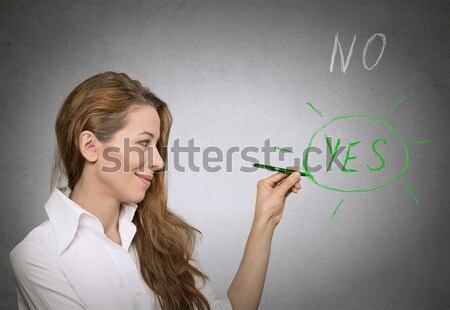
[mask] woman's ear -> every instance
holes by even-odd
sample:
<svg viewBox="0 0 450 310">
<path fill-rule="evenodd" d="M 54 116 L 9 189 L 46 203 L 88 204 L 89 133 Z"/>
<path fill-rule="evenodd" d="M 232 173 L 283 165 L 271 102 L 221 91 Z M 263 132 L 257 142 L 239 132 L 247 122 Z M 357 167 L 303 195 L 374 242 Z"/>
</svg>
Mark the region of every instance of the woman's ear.
<svg viewBox="0 0 450 310">
<path fill-rule="evenodd" d="M 88 131 L 83 131 L 80 135 L 79 139 L 79 143 L 80 151 L 84 158 L 88 161 L 92 163 L 95 163 L 98 159 L 101 154 L 100 155 L 101 149 L 101 144 L 100 142 L 92 132 Z"/>
</svg>

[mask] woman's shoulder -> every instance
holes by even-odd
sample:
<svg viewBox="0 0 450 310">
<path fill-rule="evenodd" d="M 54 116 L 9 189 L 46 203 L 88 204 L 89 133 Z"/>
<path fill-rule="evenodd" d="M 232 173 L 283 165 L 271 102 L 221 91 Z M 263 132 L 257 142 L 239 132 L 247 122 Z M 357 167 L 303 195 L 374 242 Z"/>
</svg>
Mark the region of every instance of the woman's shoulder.
<svg viewBox="0 0 450 310">
<path fill-rule="evenodd" d="M 10 259 L 11 261 L 30 260 L 41 257 L 43 252 L 47 252 L 49 254 L 53 252 L 55 248 L 57 240 L 56 240 L 53 228 L 49 220 L 46 220 L 41 224 L 33 229 L 26 235 L 24 239 L 17 244 L 9 253 Z"/>
</svg>

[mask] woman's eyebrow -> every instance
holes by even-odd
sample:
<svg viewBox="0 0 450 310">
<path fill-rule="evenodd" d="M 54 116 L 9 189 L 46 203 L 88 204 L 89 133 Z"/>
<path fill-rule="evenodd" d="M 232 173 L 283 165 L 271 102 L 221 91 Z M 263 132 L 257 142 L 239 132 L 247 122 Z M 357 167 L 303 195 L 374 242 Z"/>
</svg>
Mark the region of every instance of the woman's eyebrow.
<svg viewBox="0 0 450 310">
<path fill-rule="evenodd" d="M 153 134 L 147 131 L 144 131 L 140 133 L 137 135 L 147 134 L 151 136 L 153 139 L 155 136 Z"/>
</svg>

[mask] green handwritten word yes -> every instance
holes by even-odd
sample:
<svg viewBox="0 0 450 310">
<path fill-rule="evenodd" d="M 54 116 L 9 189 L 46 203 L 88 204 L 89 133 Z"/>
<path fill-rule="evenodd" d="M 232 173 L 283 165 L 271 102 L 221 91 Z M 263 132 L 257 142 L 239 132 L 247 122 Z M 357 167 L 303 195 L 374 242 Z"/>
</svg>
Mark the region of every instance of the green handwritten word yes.
<svg viewBox="0 0 450 310">
<path fill-rule="evenodd" d="M 325 135 L 326 144 L 330 152 L 331 156 L 330 160 L 327 166 L 326 172 L 329 171 L 332 164 L 336 159 L 337 154 L 341 143 L 341 139 L 339 137 L 334 147 L 332 145 L 331 138 Z M 385 160 L 381 154 L 377 151 L 376 147 L 379 142 L 383 142 L 386 146 L 387 142 L 385 138 L 379 138 L 374 140 L 371 146 L 372 148 L 372 152 L 380 159 L 380 164 L 377 168 L 373 168 L 368 165 L 365 166 L 371 171 L 378 171 L 382 170 L 385 166 Z M 355 172 L 359 171 L 355 169 L 351 169 L 347 167 L 348 162 L 357 158 L 357 156 L 351 156 L 351 152 L 352 148 L 358 145 L 362 141 L 361 140 L 355 141 L 349 143 L 344 163 L 342 168 L 342 172 L 348 173 Z"/>
</svg>

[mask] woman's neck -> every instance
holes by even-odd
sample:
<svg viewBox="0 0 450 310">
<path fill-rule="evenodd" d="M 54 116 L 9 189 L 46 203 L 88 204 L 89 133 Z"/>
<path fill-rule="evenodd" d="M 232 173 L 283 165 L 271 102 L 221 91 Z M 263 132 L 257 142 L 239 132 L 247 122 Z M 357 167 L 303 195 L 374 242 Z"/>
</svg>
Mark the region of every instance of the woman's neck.
<svg viewBox="0 0 450 310">
<path fill-rule="evenodd" d="M 81 207 L 98 218 L 103 226 L 104 232 L 108 237 L 117 243 L 119 227 L 119 222 L 120 202 L 113 197 L 102 192 L 100 188 L 99 184 L 92 184 L 93 182 L 82 178 L 81 177 L 68 197 Z"/>
</svg>

